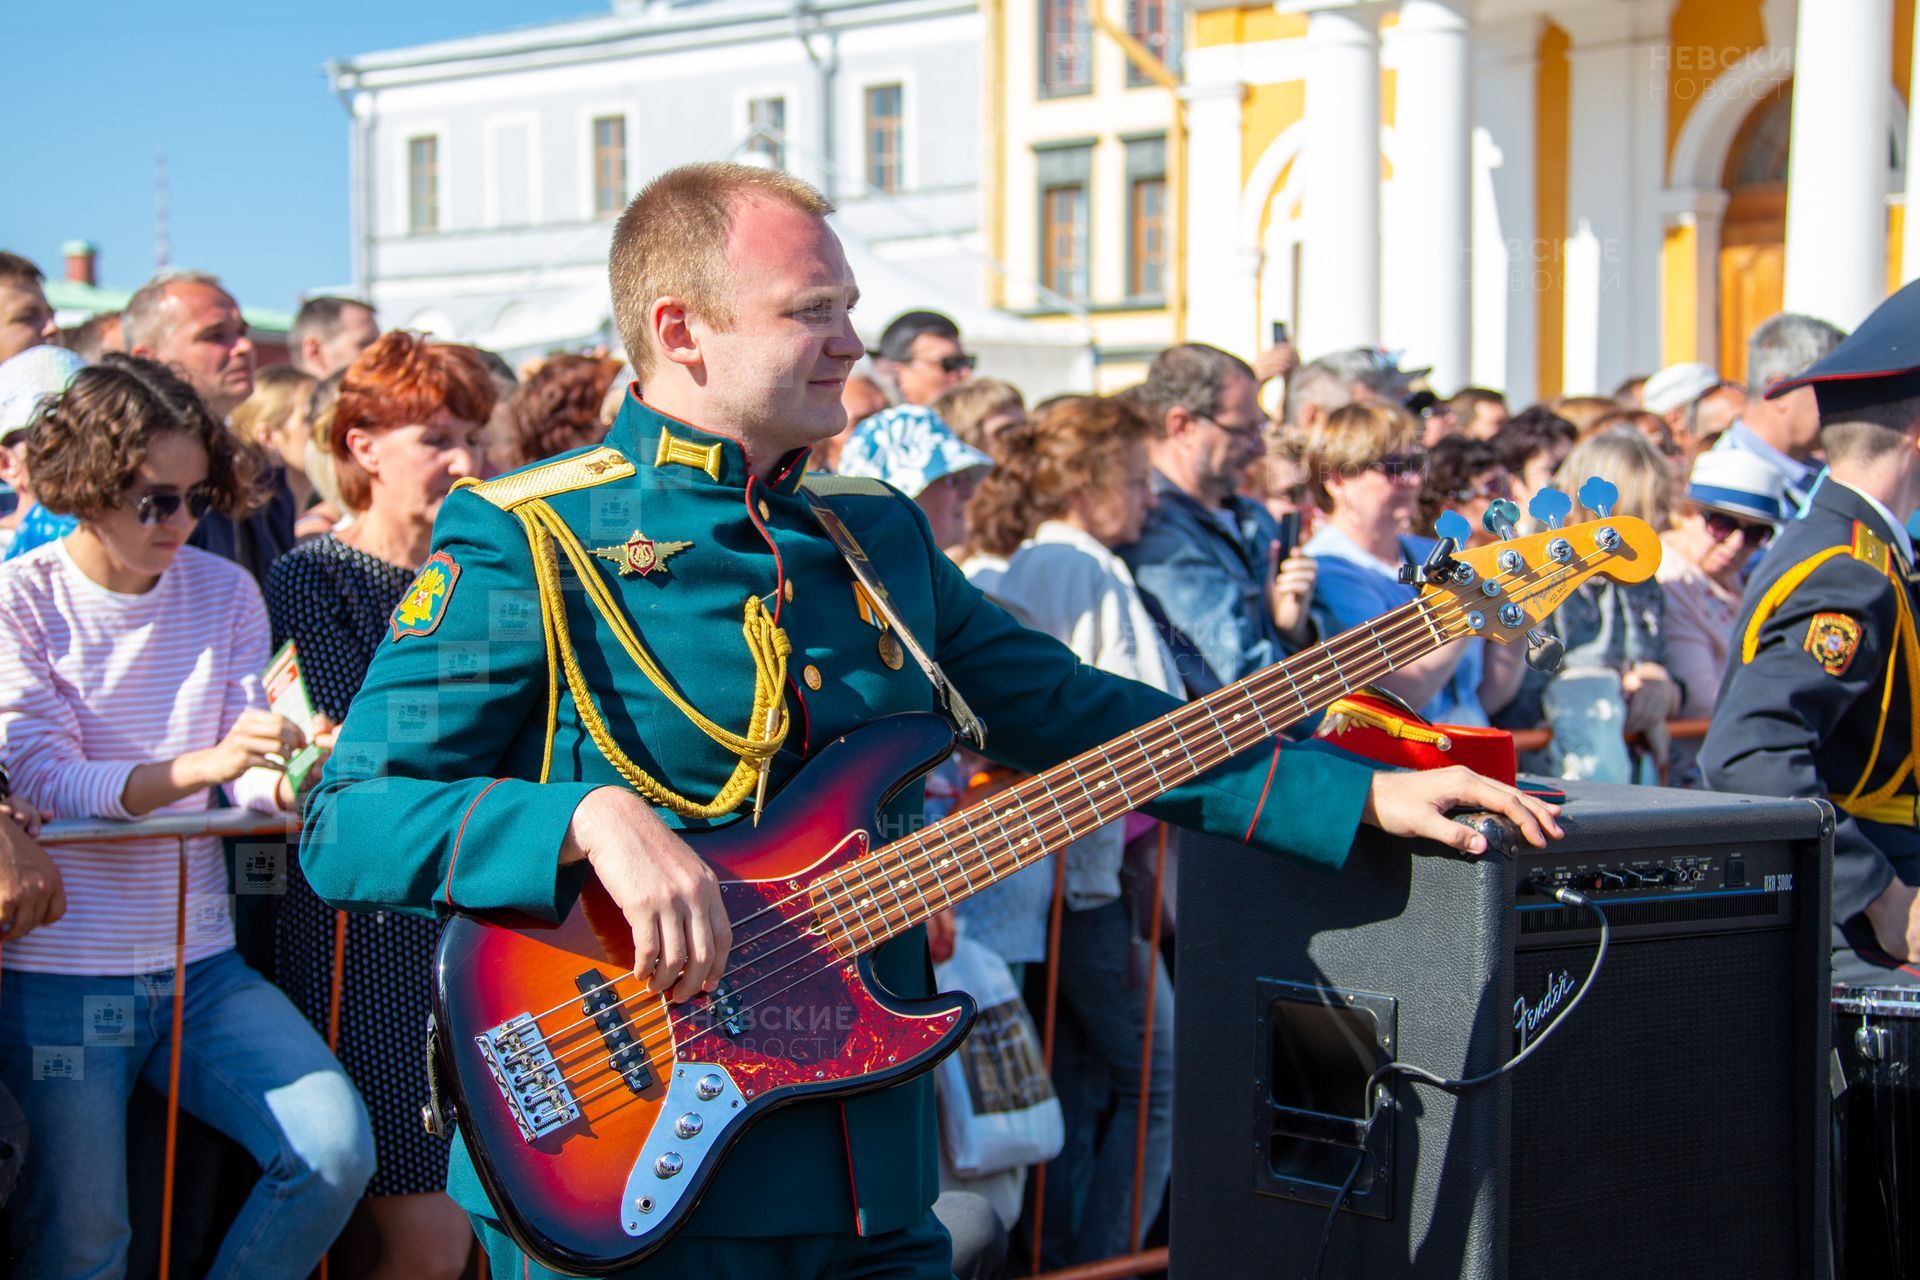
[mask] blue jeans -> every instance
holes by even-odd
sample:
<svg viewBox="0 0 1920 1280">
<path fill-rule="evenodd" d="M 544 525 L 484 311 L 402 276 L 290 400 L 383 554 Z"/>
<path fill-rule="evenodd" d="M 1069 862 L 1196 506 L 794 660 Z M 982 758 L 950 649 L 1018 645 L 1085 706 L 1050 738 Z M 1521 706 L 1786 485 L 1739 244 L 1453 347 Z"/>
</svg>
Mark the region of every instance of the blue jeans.
<svg viewBox="0 0 1920 1280">
<path fill-rule="evenodd" d="M 1059 963 L 1059 1010 L 1053 1076 L 1065 1119 L 1066 1143 L 1048 1169 L 1043 1247 L 1047 1266 L 1060 1266 L 1100 1260 L 1133 1252 L 1140 1242 L 1129 1238 L 1140 1102 L 1140 1066 L 1145 1027 L 1147 980 L 1155 982 L 1154 1032 L 1147 1101 L 1140 1231 L 1145 1232 L 1158 1216 L 1167 1187 L 1171 1161 L 1171 1100 L 1174 996 L 1165 965 L 1138 936 L 1124 901 L 1063 914 Z"/>
<path fill-rule="evenodd" d="M 14 1250 L 24 1274 L 48 1280 L 122 1275 L 130 1237 L 124 1124 L 130 1097 L 141 1080 L 165 1095 L 168 1087 L 172 1030 L 172 970 L 147 975 L 75 976 L 7 971 L 0 975 L 0 1080 L 24 1109 L 29 1128 L 27 1157 L 11 1208 Z M 230 951 L 187 965 L 179 1105 L 243 1145 L 264 1171 L 227 1234 L 209 1274 L 216 1277 L 306 1277 L 346 1222 L 374 1168 L 374 1147 L 363 1102 L 319 1036 L 282 994 Z M 206 1188 L 179 1186 L 177 1196 L 206 1194 Z"/>
</svg>

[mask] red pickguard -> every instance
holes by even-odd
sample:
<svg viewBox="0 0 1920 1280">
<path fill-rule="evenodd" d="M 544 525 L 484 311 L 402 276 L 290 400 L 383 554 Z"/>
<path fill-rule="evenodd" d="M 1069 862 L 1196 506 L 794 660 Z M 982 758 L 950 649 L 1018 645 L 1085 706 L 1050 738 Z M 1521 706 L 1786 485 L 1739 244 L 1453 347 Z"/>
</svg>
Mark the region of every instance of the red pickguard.
<svg viewBox="0 0 1920 1280">
<path fill-rule="evenodd" d="M 535 1259 L 560 1269 L 597 1272 L 630 1265 L 665 1242 L 688 1216 L 725 1152 L 762 1111 L 803 1098 L 875 1090 L 926 1070 L 959 1042 L 972 1018 L 972 1001 L 959 994 L 906 1003 L 872 982 L 867 962 L 838 955 L 817 931 L 807 888 L 820 877 L 864 855 L 885 797 L 946 755 L 952 739 L 943 722 L 920 714 L 878 720 L 824 749 L 774 798 L 757 826 L 743 821 L 690 839 L 719 872 L 735 937 L 720 1005 L 700 999 L 670 1008 L 629 977 L 611 987 L 621 1013 L 646 1044 L 652 1082 L 636 1095 L 614 1067 L 601 1029 L 588 1018 L 576 980 L 589 970 L 610 981 L 631 967 L 631 944 L 624 923 L 597 883 L 590 881 L 578 907 L 558 925 L 491 922 L 463 915 L 449 921 L 440 941 L 435 1013 L 462 1133 L 501 1219 Z M 663 1114 L 668 1074 L 685 1062 L 722 1064 L 739 1088 L 743 1101 L 709 1122 L 727 1127 L 706 1158 L 677 1176 L 680 1199 L 640 1236 L 622 1229 L 623 1197 L 635 1162 Z M 533 1014 L 582 1111 L 578 1119 L 531 1141 L 524 1139 L 475 1042 L 475 1036 L 524 1013 Z"/>
</svg>

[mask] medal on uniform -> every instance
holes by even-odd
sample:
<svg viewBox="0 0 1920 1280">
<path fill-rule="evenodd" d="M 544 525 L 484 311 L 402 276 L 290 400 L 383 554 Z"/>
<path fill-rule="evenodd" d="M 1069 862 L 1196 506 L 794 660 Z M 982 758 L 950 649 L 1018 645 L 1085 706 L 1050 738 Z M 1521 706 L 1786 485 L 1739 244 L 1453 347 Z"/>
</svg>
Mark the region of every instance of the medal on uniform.
<svg viewBox="0 0 1920 1280">
<path fill-rule="evenodd" d="M 905 658 L 904 649 L 863 584 L 856 582 L 853 587 L 857 610 L 862 620 L 880 632 L 877 643 L 878 653 L 882 661 L 888 668 L 897 671 L 903 669 Z"/>
<path fill-rule="evenodd" d="M 878 650 L 880 658 L 886 666 L 895 671 L 901 670 L 905 660 L 903 648 L 891 630 L 881 632 L 878 642 Z"/>
<path fill-rule="evenodd" d="M 657 569 L 665 571 L 667 559 L 692 545 L 690 541 L 657 541 L 647 538 L 637 528 L 624 543 L 613 546 L 592 549 L 591 554 L 615 563 L 620 576 L 649 575 Z"/>
</svg>

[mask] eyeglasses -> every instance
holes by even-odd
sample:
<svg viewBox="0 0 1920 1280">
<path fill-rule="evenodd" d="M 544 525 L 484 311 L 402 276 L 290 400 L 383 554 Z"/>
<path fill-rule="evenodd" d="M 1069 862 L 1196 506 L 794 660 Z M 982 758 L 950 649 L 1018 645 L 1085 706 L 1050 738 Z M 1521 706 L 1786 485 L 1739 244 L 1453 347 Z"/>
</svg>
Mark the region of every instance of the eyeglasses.
<svg viewBox="0 0 1920 1280">
<path fill-rule="evenodd" d="M 944 356 L 935 361 L 943 373 L 950 375 L 964 370 L 971 371 L 976 367 L 978 356 L 969 352 Z M 929 363 L 930 357 L 917 357 L 909 363 Z"/>
<path fill-rule="evenodd" d="M 1426 461 L 1424 454 L 1413 452 L 1388 454 L 1369 464 L 1367 469 L 1382 472 L 1389 480 L 1401 480 L 1423 477 Z"/>
<path fill-rule="evenodd" d="M 141 497 L 134 506 L 135 517 L 142 525 L 156 525 L 170 520 L 184 504 L 190 518 L 197 521 L 210 509 L 212 500 L 208 491 L 197 486 L 183 495 L 169 491 L 148 493 Z"/>
<path fill-rule="evenodd" d="M 1508 477 L 1501 474 L 1483 483 L 1455 490 L 1452 495 L 1455 501 L 1466 502 L 1484 499 L 1488 500 L 1508 498 L 1511 494 L 1511 483 Z"/>
<path fill-rule="evenodd" d="M 1733 535 L 1736 531 L 1742 534 L 1748 547 L 1759 547 L 1769 541 L 1774 532 L 1773 526 L 1763 522 L 1743 521 L 1720 512 L 1704 512 L 1704 520 L 1707 528 L 1714 541 L 1722 541 Z"/>
<path fill-rule="evenodd" d="M 1196 413 L 1192 415 L 1198 420 L 1209 422 L 1223 432 L 1236 437 L 1246 437 L 1258 435 L 1264 430 L 1267 424 L 1263 419 L 1244 424 L 1229 424 L 1218 419 L 1209 414 Z"/>
</svg>

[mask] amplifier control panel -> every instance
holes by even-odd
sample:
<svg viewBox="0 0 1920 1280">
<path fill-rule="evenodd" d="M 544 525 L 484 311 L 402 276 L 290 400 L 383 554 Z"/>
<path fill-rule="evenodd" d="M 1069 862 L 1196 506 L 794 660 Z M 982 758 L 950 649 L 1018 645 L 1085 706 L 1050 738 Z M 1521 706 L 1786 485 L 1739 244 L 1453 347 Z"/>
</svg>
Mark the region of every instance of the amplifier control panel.
<svg viewBox="0 0 1920 1280">
<path fill-rule="evenodd" d="M 1687 933 L 1778 925 L 1793 919 L 1796 897 L 1794 854 L 1788 844 L 1767 842 L 1750 846 L 1686 847 L 1621 851 L 1605 855 L 1557 856 L 1553 850 L 1522 849 L 1515 867 L 1515 908 L 1520 917 L 1522 936 L 1565 933 L 1593 927 L 1591 913 L 1557 903 L 1552 891 L 1570 887 L 1599 903 L 1615 927 L 1636 932 Z"/>
</svg>

